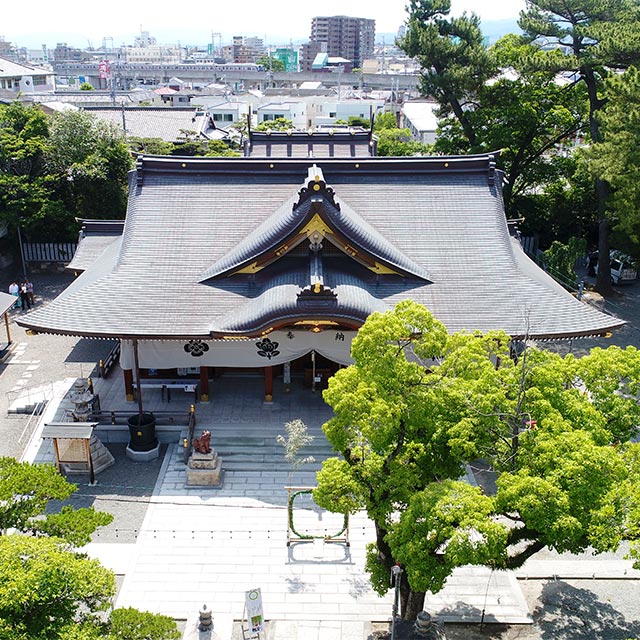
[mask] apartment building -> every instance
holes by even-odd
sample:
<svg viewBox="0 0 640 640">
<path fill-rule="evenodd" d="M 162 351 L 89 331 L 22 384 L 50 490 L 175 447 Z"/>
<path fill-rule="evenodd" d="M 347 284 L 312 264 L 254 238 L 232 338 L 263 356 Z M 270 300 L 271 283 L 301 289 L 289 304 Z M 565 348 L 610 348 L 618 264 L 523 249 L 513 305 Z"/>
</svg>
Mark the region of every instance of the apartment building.
<svg viewBox="0 0 640 640">
<path fill-rule="evenodd" d="M 375 20 L 371 19 L 342 16 L 321 16 L 312 18 L 311 34 L 310 41 L 316 43 L 327 42 L 326 51 L 330 57 L 341 57 L 352 61 L 354 67 L 361 67 L 364 60 L 373 57 L 375 38 Z"/>
</svg>

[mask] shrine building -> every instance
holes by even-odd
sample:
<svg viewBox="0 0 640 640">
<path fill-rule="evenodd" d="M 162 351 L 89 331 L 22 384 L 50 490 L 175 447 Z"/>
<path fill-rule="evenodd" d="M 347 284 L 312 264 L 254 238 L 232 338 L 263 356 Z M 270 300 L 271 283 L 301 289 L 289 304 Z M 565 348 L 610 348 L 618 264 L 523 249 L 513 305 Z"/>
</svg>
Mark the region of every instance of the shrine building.
<svg viewBox="0 0 640 640">
<path fill-rule="evenodd" d="M 406 298 L 422 304 L 452 332 L 503 330 L 514 338 L 553 339 L 604 335 L 624 323 L 577 300 L 526 256 L 505 217 L 501 188 L 502 175 L 491 156 L 388 158 L 334 154 L 278 155 L 276 145 L 263 147 L 264 157 L 227 158 L 142 156 L 131 173 L 126 221 L 85 221 L 85 233 L 70 267 L 81 274 L 56 300 L 18 319 L 19 324 L 37 332 L 119 340 L 126 393 L 133 398 L 135 375 L 194 381 L 204 402 L 215 392 L 215 378 L 230 371 L 249 370 L 262 374 L 257 392 L 272 400 L 274 376 L 288 376 L 302 384 L 323 386 L 331 373 L 350 362 L 350 343 L 370 313 L 387 311 Z"/>
</svg>

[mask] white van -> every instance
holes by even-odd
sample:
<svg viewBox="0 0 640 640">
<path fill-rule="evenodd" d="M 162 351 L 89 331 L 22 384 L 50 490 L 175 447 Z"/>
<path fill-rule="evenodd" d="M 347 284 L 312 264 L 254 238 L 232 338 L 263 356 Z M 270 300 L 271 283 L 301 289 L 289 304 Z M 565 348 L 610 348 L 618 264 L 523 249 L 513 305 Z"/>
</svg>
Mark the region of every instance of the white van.
<svg viewBox="0 0 640 640">
<path fill-rule="evenodd" d="M 611 279 L 612 283 L 616 285 L 633 282 L 638 278 L 638 272 L 630 257 L 617 250 L 612 250 L 610 253 Z M 595 268 L 595 272 L 597 275 L 598 267 L 596 262 Z"/>
</svg>

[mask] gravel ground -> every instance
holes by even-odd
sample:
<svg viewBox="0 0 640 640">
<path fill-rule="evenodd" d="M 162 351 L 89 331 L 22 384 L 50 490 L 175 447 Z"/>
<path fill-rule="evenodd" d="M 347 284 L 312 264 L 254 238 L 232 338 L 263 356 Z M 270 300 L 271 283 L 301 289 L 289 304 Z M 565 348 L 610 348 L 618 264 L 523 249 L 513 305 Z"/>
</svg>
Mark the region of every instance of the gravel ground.
<svg viewBox="0 0 640 640">
<path fill-rule="evenodd" d="M 150 498 L 159 474 L 166 451 L 166 445 L 161 445 L 160 457 L 150 462 L 134 462 L 126 457 L 125 444 L 109 443 L 108 447 L 115 459 L 115 464 L 99 474 L 96 484 L 90 486 L 87 474 L 67 475 L 68 480 L 78 485 L 78 491 L 64 504 L 70 504 L 76 508 L 93 506 L 96 510 L 109 512 L 115 517 L 110 525 L 98 529 L 92 538 L 93 542 L 104 543 L 135 543 L 146 513 Z M 63 503 L 50 503 L 51 510 L 56 511 Z"/>
</svg>

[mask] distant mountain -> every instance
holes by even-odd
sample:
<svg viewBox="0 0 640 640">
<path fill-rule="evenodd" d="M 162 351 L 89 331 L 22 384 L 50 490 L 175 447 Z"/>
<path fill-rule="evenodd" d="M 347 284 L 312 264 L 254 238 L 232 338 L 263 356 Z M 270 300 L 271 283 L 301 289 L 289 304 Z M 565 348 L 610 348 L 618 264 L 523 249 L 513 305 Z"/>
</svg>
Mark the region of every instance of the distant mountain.
<svg viewBox="0 0 640 640">
<path fill-rule="evenodd" d="M 488 39 L 490 44 L 492 44 L 504 35 L 511 33 L 522 33 L 522 32 L 517 23 L 517 18 L 509 18 L 511 19 L 506 19 L 486 21 L 482 22 L 481 26 L 484 34 Z"/>
<path fill-rule="evenodd" d="M 510 19 L 490 20 L 481 22 L 482 30 L 490 45 L 494 43 L 503 36 L 512 33 L 522 33 L 517 23 L 517 18 L 508 18 Z M 398 33 L 376 33 L 376 44 L 380 44 L 384 43 L 390 45 L 394 43 Z"/>
</svg>

